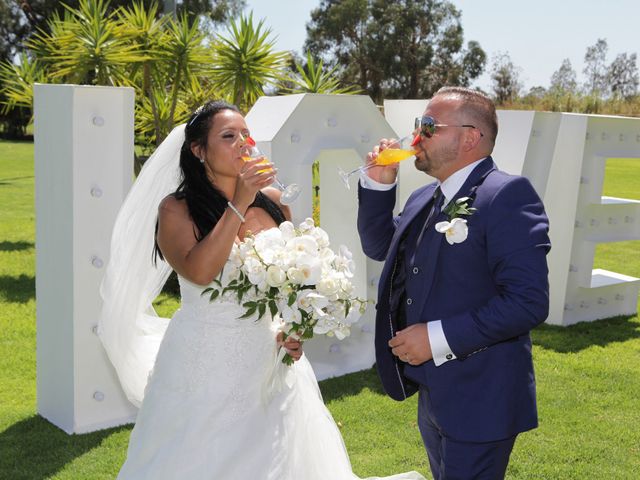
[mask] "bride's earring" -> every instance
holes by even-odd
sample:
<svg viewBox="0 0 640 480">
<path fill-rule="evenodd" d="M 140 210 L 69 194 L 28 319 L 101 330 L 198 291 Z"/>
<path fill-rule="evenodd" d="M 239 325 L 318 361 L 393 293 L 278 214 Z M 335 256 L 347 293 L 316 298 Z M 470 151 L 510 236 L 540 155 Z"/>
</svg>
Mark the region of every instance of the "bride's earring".
<svg viewBox="0 0 640 480">
<path fill-rule="evenodd" d="M 202 164 L 206 163 L 205 162 L 204 158 L 199 158 L 200 163 Z"/>
</svg>

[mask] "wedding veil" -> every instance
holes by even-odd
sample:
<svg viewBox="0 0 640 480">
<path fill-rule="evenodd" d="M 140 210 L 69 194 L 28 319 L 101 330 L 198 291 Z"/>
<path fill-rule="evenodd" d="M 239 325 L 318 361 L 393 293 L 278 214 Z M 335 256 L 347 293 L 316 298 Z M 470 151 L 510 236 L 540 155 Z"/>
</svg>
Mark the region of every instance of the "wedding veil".
<svg viewBox="0 0 640 480">
<path fill-rule="evenodd" d="M 179 156 L 184 140 L 185 125 L 180 125 L 173 130 L 146 162 L 126 198 L 117 216 L 112 234 L 109 260 L 100 289 L 103 302 L 98 328 L 98 333 L 110 360 L 114 366 L 125 394 L 134 405 L 140 406 L 149 374 L 154 364 L 158 349 L 169 320 L 158 317 L 151 303 L 159 293 L 172 269 L 166 262 L 158 260 L 157 267 L 153 262 L 154 234 L 159 204 L 164 197 L 176 190 L 180 181 Z"/>
</svg>

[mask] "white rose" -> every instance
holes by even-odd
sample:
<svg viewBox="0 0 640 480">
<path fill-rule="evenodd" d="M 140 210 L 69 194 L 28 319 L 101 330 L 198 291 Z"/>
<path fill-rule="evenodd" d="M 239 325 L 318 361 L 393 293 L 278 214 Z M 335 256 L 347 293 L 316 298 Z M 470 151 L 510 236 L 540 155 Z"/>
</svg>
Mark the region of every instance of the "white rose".
<svg viewBox="0 0 640 480">
<path fill-rule="evenodd" d="M 264 262 L 269 263 L 273 263 L 273 260 L 284 247 L 285 243 L 282 237 L 282 232 L 276 227 L 260 232 L 255 239 L 255 248 Z"/>
<path fill-rule="evenodd" d="M 324 276 L 316 285 L 316 290 L 321 294 L 327 297 L 331 297 L 337 294 L 340 288 L 340 283 L 335 277 L 331 276 Z"/>
<path fill-rule="evenodd" d="M 269 286 L 274 287 L 279 287 L 284 284 L 287 279 L 287 275 L 279 266 L 275 265 L 271 265 L 267 268 L 266 275 L 266 281 Z"/>
<path fill-rule="evenodd" d="M 451 245 L 465 241 L 468 235 L 467 219 L 455 218 L 450 222 L 444 221 L 436 224 L 435 229 L 440 233 L 444 233 L 447 242 Z"/>
<path fill-rule="evenodd" d="M 340 280 L 340 284 L 341 296 L 343 298 L 349 297 L 353 294 L 354 290 L 354 286 L 353 286 L 352 282 L 345 278 L 344 278 Z"/>
<path fill-rule="evenodd" d="M 301 269 L 295 268 L 296 267 L 292 267 L 287 270 L 287 276 L 291 282 L 297 284 L 302 284 L 305 280 L 305 278 L 304 274 Z"/>
</svg>

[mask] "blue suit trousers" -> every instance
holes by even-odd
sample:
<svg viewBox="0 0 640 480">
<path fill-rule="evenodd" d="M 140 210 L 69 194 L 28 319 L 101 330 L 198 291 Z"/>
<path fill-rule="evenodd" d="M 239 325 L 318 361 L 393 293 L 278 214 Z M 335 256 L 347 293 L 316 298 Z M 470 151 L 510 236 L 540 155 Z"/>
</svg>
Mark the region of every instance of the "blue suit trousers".
<svg viewBox="0 0 640 480">
<path fill-rule="evenodd" d="M 428 403 L 428 391 L 422 386 L 419 391 L 418 424 L 427 452 L 432 473 L 435 480 L 500 480 L 504 478 L 510 455 L 515 442 L 516 436 L 494 442 L 463 442 L 445 436 L 430 411 Z"/>
</svg>

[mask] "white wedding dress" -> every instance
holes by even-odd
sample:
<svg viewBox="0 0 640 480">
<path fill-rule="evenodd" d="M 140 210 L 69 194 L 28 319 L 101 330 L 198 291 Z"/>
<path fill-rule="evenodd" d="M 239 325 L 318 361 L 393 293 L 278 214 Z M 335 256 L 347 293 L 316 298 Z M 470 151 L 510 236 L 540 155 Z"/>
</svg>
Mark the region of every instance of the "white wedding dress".
<svg viewBox="0 0 640 480">
<path fill-rule="evenodd" d="M 180 278 L 182 305 L 170 322 L 160 348 L 130 440 L 127 458 L 118 479 L 142 479 L 299 480 L 355 480 L 340 432 L 323 402 L 313 370 L 305 356 L 291 367 L 279 364 L 276 342 L 277 325 L 267 315 L 260 320 L 237 318 L 244 312 L 238 304 L 221 301 L 210 302 L 207 296 L 200 296 L 203 288 Z M 286 381 L 278 388 L 268 387 L 276 365 L 286 373 Z M 411 472 L 386 478 L 396 480 L 424 479 L 417 472 Z"/>
</svg>

